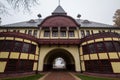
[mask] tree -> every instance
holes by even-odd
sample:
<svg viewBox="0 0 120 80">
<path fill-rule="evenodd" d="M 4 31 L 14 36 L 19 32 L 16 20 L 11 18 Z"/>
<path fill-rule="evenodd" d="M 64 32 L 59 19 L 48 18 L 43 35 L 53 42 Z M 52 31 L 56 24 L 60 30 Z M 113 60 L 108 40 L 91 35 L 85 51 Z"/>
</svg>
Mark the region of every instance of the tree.
<svg viewBox="0 0 120 80">
<path fill-rule="evenodd" d="M 3 13 L 9 13 L 9 11 L 8 11 L 9 7 L 11 7 L 16 10 L 17 9 L 17 10 L 25 10 L 25 11 L 30 11 L 30 8 L 35 5 L 34 5 L 39 4 L 39 0 L 0 0 L 0 14 L 3 14 Z M 7 3 L 7 4 L 4 4 Z M 8 6 L 9 5 L 9 7 Z M 8 4 L 8 5 L 7 4 Z M 22 9 L 21 9 L 22 8 Z"/>
<path fill-rule="evenodd" d="M 117 9 L 113 17 L 114 20 L 113 21 L 115 24 L 115 26 L 119 26 L 120 28 L 120 9 Z"/>
</svg>

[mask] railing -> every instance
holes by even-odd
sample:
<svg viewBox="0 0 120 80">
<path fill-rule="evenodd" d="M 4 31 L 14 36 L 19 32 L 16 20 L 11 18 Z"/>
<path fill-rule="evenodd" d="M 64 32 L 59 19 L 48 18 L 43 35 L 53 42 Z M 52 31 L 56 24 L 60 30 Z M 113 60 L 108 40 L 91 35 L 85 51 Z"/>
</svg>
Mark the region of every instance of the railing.
<svg viewBox="0 0 120 80">
<path fill-rule="evenodd" d="M 75 45 L 80 44 L 80 39 L 39 39 L 38 43 L 41 44 L 59 44 L 57 45 L 62 44 L 67 44 L 65 45 L 70 44 L 71 44 Z"/>
</svg>

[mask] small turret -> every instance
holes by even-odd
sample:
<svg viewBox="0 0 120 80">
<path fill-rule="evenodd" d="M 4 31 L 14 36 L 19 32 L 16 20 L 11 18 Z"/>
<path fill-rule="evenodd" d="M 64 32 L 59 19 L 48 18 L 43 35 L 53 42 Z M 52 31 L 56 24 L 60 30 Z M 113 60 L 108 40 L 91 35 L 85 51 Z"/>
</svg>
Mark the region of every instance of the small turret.
<svg viewBox="0 0 120 80">
<path fill-rule="evenodd" d="M 67 15 L 67 14 L 61 6 L 59 5 L 54 11 L 52 14 L 53 15 Z"/>
</svg>

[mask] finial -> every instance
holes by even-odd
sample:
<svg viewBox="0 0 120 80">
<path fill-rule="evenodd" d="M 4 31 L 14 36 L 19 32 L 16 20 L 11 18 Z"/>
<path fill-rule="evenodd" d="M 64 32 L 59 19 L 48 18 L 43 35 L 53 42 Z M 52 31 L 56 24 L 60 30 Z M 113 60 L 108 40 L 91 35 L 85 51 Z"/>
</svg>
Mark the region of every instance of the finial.
<svg viewBox="0 0 120 80">
<path fill-rule="evenodd" d="M 80 18 L 81 16 L 82 15 L 78 14 L 77 17 Z"/>
<path fill-rule="evenodd" d="M 59 4 L 60 6 L 60 0 L 59 1 L 58 5 Z"/>
<path fill-rule="evenodd" d="M 41 14 L 39 14 L 37 15 L 39 19 L 42 17 Z"/>
</svg>

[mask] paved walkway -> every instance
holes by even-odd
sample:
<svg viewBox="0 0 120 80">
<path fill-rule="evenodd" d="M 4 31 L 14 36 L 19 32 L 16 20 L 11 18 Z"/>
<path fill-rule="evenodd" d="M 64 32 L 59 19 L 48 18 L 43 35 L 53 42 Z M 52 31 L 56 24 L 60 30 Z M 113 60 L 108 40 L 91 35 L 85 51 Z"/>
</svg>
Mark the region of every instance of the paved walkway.
<svg viewBox="0 0 120 80">
<path fill-rule="evenodd" d="M 40 79 L 38 80 L 82 80 L 80 79 L 75 76 L 73 76 L 75 75 L 69 72 L 50 72 L 48 73 L 43 77 Z"/>
</svg>

